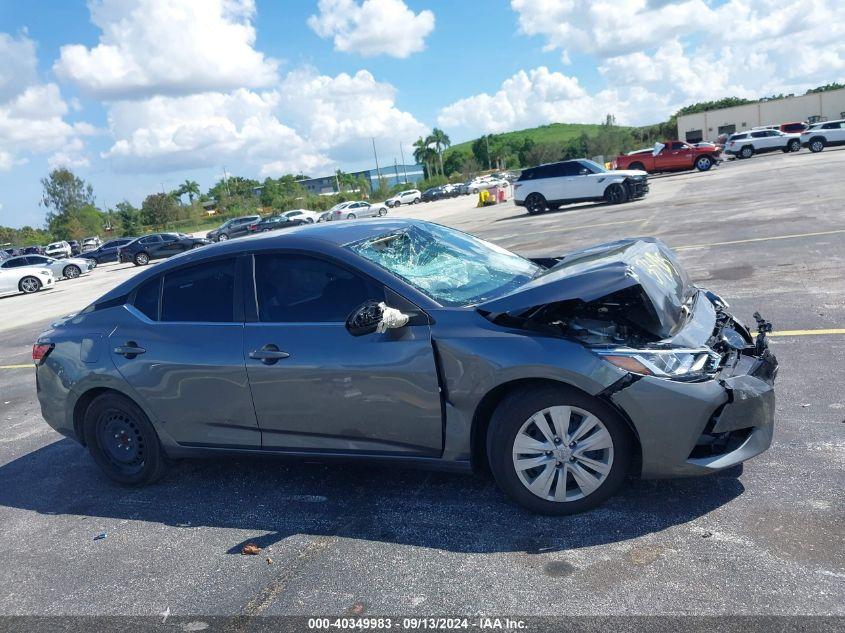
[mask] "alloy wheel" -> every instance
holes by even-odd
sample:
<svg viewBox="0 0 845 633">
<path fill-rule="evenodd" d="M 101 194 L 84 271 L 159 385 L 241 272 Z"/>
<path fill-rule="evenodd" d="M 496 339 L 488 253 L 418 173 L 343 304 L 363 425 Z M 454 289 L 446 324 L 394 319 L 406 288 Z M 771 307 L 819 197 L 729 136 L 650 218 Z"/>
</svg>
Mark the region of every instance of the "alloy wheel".
<svg viewBox="0 0 845 633">
<path fill-rule="evenodd" d="M 824 149 L 824 145 L 821 141 L 817 140 L 811 144 L 810 149 L 814 152 L 820 152 Z"/>
<path fill-rule="evenodd" d="M 706 157 L 698 158 L 697 167 L 701 171 L 706 171 L 711 165 L 710 159 Z"/>
<path fill-rule="evenodd" d="M 552 406 L 536 412 L 521 427 L 515 437 L 512 449 L 513 466 L 520 481 L 532 494 L 547 501 L 568 502 L 585 498 L 597 490 L 607 478 L 613 465 L 614 453 L 613 439 L 604 423 L 596 416 L 585 410 L 574 406 Z"/>
<path fill-rule="evenodd" d="M 80 268 L 74 265 L 66 267 L 63 272 L 65 277 L 69 279 L 73 279 L 79 277 L 81 273 Z"/>
<path fill-rule="evenodd" d="M 139 253 L 135 258 L 135 262 L 139 265 L 145 265 L 149 262 L 149 258 L 147 254 L 143 253 Z"/>
<path fill-rule="evenodd" d="M 40 287 L 40 282 L 36 278 L 32 277 L 25 277 L 20 283 L 21 290 L 25 293 L 32 293 L 38 291 Z"/>
<path fill-rule="evenodd" d="M 529 213 L 533 215 L 540 214 L 546 211 L 546 204 L 544 199 L 540 195 L 536 194 L 532 194 L 526 201 L 526 206 Z"/>
</svg>

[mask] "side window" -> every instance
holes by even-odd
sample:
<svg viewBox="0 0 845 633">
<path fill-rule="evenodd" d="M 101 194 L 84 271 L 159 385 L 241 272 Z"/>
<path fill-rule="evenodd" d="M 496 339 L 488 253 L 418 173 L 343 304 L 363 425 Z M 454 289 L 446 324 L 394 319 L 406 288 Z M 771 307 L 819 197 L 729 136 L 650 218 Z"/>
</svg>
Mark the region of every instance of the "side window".
<svg viewBox="0 0 845 633">
<path fill-rule="evenodd" d="M 681 142 L 673 142 L 671 145 L 671 149 L 677 151 L 675 150 L 680 150 L 685 148 L 685 144 Z"/>
<path fill-rule="evenodd" d="M 159 293 L 160 289 L 160 277 L 155 277 L 143 283 L 137 290 L 132 304 L 135 308 L 152 320 L 158 320 Z"/>
<path fill-rule="evenodd" d="M 311 257 L 295 255 L 257 255 L 255 267 L 256 285 L 260 322 L 343 322 L 354 309 L 367 300 L 384 300 L 384 290 L 372 282 L 328 261 Z"/>
<path fill-rule="evenodd" d="M 20 267 L 28 265 L 25 257 L 20 257 L 6 262 L 5 267 L 13 268 Z"/>
<path fill-rule="evenodd" d="M 183 322 L 234 322 L 234 293 L 235 259 L 227 259 L 218 261 L 209 262 L 170 272 L 165 274 L 162 293 L 161 320 Z"/>
</svg>

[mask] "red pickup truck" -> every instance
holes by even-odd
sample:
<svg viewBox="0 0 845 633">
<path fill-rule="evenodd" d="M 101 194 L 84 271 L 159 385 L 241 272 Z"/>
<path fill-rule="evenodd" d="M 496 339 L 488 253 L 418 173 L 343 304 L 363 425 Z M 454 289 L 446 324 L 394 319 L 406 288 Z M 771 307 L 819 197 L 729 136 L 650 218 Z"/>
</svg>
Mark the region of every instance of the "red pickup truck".
<svg viewBox="0 0 845 633">
<path fill-rule="evenodd" d="M 678 141 L 667 141 L 656 144 L 655 149 L 646 149 L 619 156 L 613 161 L 613 168 L 621 170 L 640 170 L 652 173 L 659 172 L 687 170 L 695 168 L 701 171 L 706 171 L 721 160 L 719 148 L 710 144 L 704 144 L 697 146 Z"/>
</svg>

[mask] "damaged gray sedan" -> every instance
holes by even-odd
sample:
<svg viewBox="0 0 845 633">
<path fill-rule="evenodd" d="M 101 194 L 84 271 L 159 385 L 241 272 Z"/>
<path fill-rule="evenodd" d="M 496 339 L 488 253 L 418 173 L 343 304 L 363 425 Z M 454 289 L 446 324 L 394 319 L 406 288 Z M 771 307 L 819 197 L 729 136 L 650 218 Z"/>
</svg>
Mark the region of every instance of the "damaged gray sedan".
<svg viewBox="0 0 845 633">
<path fill-rule="evenodd" d="M 465 471 L 489 470 L 502 490 L 521 505 L 541 513 L 566 514 L 590 509 L 614 494 L 626 476 L 665 477 L 706 474 L 736 465 L 766 450 L 772 441 L 776 360 L 767 347 L 769 324 L 757 316 L 757 340 L 717 295 L 693 285 L 668 248 L 656 239 L 627 239 L 556 258 L 529 260 L 474 237 L 440 225 L 410 220 L 375 220 L 299 227 L 283 233 L 223 243 L 174 257 L 128 280 L 79 313 L 58 322 L 40 336 L 32 350 L 43 417 L 53 428 L 83 444 L 109 477 L 132 486 L 156 481 L 173 459 L 230 453 L 375 460 Z"/>
</svg>

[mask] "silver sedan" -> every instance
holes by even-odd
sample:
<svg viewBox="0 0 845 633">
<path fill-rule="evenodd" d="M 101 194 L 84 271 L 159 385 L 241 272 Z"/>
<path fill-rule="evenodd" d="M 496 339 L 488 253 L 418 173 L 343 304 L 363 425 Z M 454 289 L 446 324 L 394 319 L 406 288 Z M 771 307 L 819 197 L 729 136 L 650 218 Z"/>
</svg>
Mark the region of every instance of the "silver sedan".
<svg viewBox="0 0 845 633">
<path fill-rule="evenodd" d="M 66 258 L 61 260 L 46 256 L 40 255 L 25 255 L 10 258 L 4 261 L 0 264 L 0 268 L 5 269 L 10 269 L 19 267 L 30 266 L 49 269 L 56 279 L 62 278 L 73 279 L 89 272 L 96 266 L 96 262 L 90 259 L 80 258 Z"/>
</svg>

